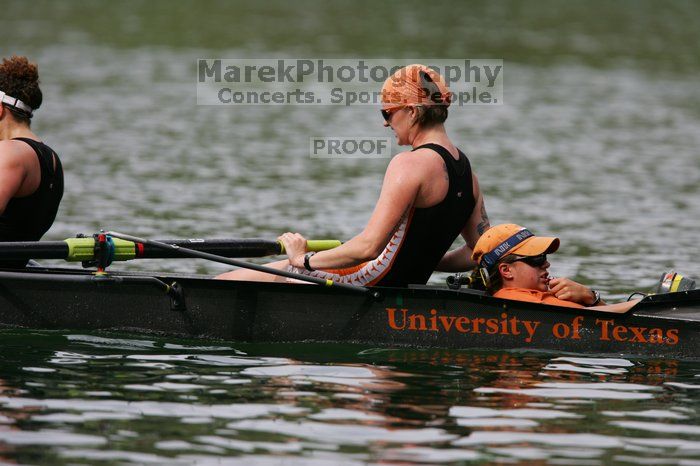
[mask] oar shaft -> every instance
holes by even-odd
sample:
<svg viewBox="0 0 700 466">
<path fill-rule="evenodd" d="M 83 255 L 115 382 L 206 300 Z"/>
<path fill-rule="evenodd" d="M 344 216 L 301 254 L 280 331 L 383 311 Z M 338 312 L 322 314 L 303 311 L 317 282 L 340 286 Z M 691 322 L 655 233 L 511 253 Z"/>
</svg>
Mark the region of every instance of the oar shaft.
<svg viewBox="0 0 700 466">
<path fill-rule="evenodd" d="M 94 260 L 95 239 L 89 236 L 81 238 L 71 238 L 61 241 L 11 242 L 0 243 L 0 266 L 2 261 L 10 261 L 34 259 L 62 259 L 75 262 Z M 261 257 L 282 254 L 284 249 L 279 242 L 261 239 L 165 239 L 156 241 L 163 243 L 171 244 L 225 257 Z M 141 258 L 183 258 L 182 254 L 146 244 L 137 244 L 128 241 L 116 240 L 113 261 L 122 261 Z M 308 250 L 317 251 L 329 249 L 339 246 L 340 242 L 336 240 L 308 240 Z"/>
<path fill-rule="evenodd" d="M 156 239 L 157 242 L 174 245 L 212 254 L 227 257 L 243 258 L 260 257 L 284 254 L 284 247 L 277 241 L 260 239 Z M 145 244 L 142 252 L 137 254 L 137 258 L 177 258 L 182 256 L 176 252 L 156 247 Z M 320 251 L 334 248 L 339 246 L 341 242 L 337 240 L 307 240 L 307 247 L 308 251 Z"/>
<path fill-rule="evenodd" d="M 113 237 L 146 245 L 150 245 L 177 253 L 181 255 L 208 260 L 225 264 L 289 278 L 320 285 L 349 290 L 354 292 L 367 293 L 371 293 L 370 289 L 363 287 L 338 283 L 332 281 L 281 270 L 247 262 L 215 255 L 209 253 L 165 243 L 155 240 L 150 240 L 112 231 L 104 233 Z"/>
<path fill-rule="evenodd" d="M 158 242 L 177 246 L 226 257 L 261 257 L 281 254 L 281 248 L 279 242 L 259 239 L 241 239 L 234 242 L 230 240 L 220 239 L 208 239 L 204 240 L 194 239 L 157 239 Z M 137 253 L 137 258 L 179 258 L 183 256 L 176 251 L 160 248 L 146 243 Z"/>
<path fill-rule="evenodd" d="M 6 242 L 0 243 L 0 261 L 21 260 L 35 259 L 39 258 L 44 259 L 66 259 L 69 253 L 69 249 L 68 244 L 64 241 L 37 241 L 35 242 Z"/>
</svg>

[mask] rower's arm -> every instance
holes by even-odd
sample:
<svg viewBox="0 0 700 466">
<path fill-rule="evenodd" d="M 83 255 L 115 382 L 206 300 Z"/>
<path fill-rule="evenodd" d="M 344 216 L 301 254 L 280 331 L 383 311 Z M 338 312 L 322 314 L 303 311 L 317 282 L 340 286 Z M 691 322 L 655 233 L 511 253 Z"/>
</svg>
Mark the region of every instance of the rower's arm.
<svg viewBox="0 0 700 466">
<path fill-rule="evenodd" d="M 472 249 L 466 244 L 465 244 L 460 247 L 449 251 L 445 254 L 436 267 L 435 270 L 441 272 L 462 272 L 471 269 L 477 265 L 470 259 Z M 461 234 L 464 238 L 464 233 Z"/>
<path fill-rule="evenodd" d="M 461 234 L 466 243 L 459 248 L 447 252 L 443 257 L 436 267 L 436 271 L 447 272 L 462 272 L 474 268 L 477 264 L 471 260 L 472 250 L 478 239 L 490 226 L 489 219 L 487 214 L 483 197 L 480 190 L 478 180 L 475 174 L 472 174 L 474 199 L 476 200 L 474 210 Z"/>
<path fill-rule="evenodd" d="M 16 194 L 19 190 L 26 176 L 26 170 L 20 156 L 17 153 L 10 145 L 10 141 L 0 141 L 0 214 L 4 213 L 6 207 L 9 202 Z"/>
<path fill-rule="evenodd" d="M 599 298 L 600 295 L 595 292 L 590 288 L 569 278 L 561 277 L 559 278 L 551 278 L 548 285 L 551 292 L 559 299 L 576 303 L 587 307 L 591 307 L 595 305 L 602 306 L 607 304 L 604 300 Z"/>
<path fill-rule="evenodd" d="M 365 229 L 358 235 L 336 248 L 315 254 L 309 264 L 316 269 L 327 269 L 351 267 L 376 258 L 383 250 L 398 226 L 413 205 L 421 186 L 420 170 L 416 170 L 416 163 L 422 163 L 414 153 L 406 152 L 394 157 L 387 168 L 379 199 Z M 290 263 L 294 266 L 303 267 L 303 256 L 290 257 Z"/>
<path fill-rule="evenodd" d="M 626 312 L 633 308 L 641 299 L 636 299 L 628 301 L 612 304 L 603 305 L 587 307 L 586 310 L 591 310 L 621 314 Z"/>
</svg>

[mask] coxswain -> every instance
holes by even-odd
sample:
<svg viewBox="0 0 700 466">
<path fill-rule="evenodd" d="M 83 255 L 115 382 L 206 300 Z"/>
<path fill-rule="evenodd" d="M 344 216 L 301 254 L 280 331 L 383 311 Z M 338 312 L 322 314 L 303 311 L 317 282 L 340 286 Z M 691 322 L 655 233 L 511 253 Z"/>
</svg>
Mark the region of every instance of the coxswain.
<svg viewBox="0 0 700 466">
<path fill-rule="evenodd" d="M 560 306 L 615 312 L 624 312 L 632 308 L 639 300 L 635 300 L 614 304 L 606 304 L 598 291 L 565 277 L 551 277 L 549 273 L 549 263 L 547 255 L 557 251 L 560 244 L 559 238 L 536 236 L 530 230 L 515 224 L 500 224 L 489 229 L 480 237 L 474 249 L 472 259 L 479 264 L 472 274 L 472 283 L 480 285 L 489 294 L 499 298 Z"/>
</svg>

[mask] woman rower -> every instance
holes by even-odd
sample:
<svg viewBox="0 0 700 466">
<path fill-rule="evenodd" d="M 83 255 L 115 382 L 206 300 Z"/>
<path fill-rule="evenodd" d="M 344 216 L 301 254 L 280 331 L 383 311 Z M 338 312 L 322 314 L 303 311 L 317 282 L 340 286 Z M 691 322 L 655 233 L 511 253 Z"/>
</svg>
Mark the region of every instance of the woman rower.
<svg viewBox="0 0 700 466">
<path fill-rule="evenodd" d="M 393 129 L 399 145 L 411 145 L 413 150 L 399 153 L 391 160 L 386 171 L 380 196 L 368 224 L 361 233 L 335 249 L 315 253 L 306 251 L 306 241 L 302 235 L 288 232 L 279 237 L 289 258 L 269 265 L 273 267 L 344 283 L 369 286 L 403 286 L 426 283 L 433 271 L 464 271 L 474 266 L 470 259 L 471 251 L 481 233 L 490 227 L 479 185 L 468 159 L 449 139 L 444 126 L 452 94 L 439 74 L 426 66 L 415 64 L 400 69 L 387 79 L 381 91 L 384 126 Z M 240 269 L 220 275 L 216 278 L 235 280 L 281 281 L 286 279 L 268 274 Z M 449 248 L 460 232 L 466 242 L 462 247 L 449 252 Z"/>
<path fill-rule="evenodd" d="M 33 112 L 42 104 L 42 93 L 39 87 L 37 64 L 30 63 L 26 57 L 13 56 L 8 59 L 3 59 L 0 70 L 0 241 L 35 241 L 40 239 L 53 223 L 63 194 L 63 173 L 60 160 L 54 151 L 42 142 L 30 128 Z M 0 266 L 8 266 L 6 262 Z"/>
</svg>

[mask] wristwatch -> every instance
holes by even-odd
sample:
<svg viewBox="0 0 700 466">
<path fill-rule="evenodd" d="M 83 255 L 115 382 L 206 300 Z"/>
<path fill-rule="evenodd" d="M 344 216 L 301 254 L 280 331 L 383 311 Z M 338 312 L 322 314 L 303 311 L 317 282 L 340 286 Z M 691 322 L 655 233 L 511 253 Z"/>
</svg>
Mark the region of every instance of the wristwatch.
<svg viewBox="0 0 700 466">
<path fill-rule="evenodd" d="M 316 271 L 310 265 L 310 258 L 317 253 L 312 251 L 313 252 L 307 252 L 304 256 L 304 268 L 309 271 Z"/>
<path fill-rule="evenodd" d="M 591 292 L 592 292 L 594 296 L 594 300 L 592 304 L 588 305 L 590 306 L 588 307 L 595 306 L 601 301 L 601 295 L 599 291 L 592 289 L 591 288 Z"/>
</svg>

